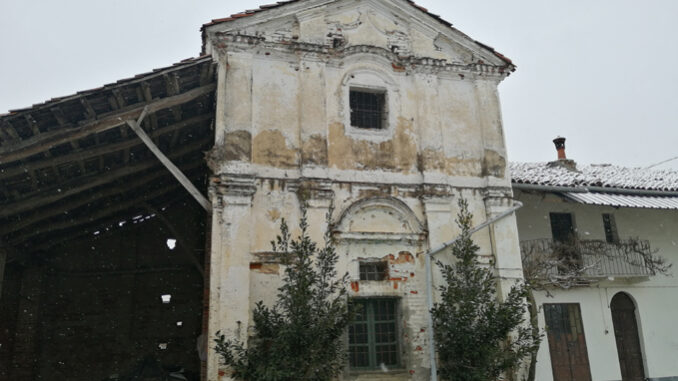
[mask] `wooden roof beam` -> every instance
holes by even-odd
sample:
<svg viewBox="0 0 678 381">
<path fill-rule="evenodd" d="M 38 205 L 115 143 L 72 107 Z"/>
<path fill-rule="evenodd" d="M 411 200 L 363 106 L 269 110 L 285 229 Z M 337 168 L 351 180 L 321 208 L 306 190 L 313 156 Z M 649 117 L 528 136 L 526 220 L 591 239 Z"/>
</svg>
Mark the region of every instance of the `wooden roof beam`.
<svg viewBox="0 0 678 381">
<path fill-rule="evenodd" d="M 0 228 L 0 235 L 6 235 L 20 230 L 64 213 L 68 211 L 77 209 L 93 202 L 107 198 L 114 195 L 128 192 L 136 188 L 140 188 L 163 177 L 168 176 L 167 172 L 161 171 L 154 171 L 148 175 L 125 183 L 121 185 L 107 188 L 99 192 L 64 203 L 55 203 L 52 207 L 45 209 L 39 209 L 29 216 L 23 217 L 17 222 Z M 190 164 L 183 169 L 189 171 L 198 167 L 204 163 L 195 161 Z"/>
<path fill-rule="evenodd" d="M 113 101 L 115 102 L 110 102 L 111 104 L 115 103 L 114 109 L 121 109 L 127 106 L 127 102 L 119 89 L 113 89 L 111 90 Z M 125 148 L 123 152 L 122 158 L 124 163 L 127 164 L 130 158 L 130 148 Z M 126 139 L 128 136 L 128 127 L 125 125 L 120 125 L 119 129 L 121 136 Z"/>
<path fill-rule="evenodd" d="M 210 214 L 212 209 L 210 202 L 207 199 L 191 182 L 182 172 L 179 168 L 175 166 L 169 158 L 155 145 L 151 139 L 140 126 L 140 124 L 146 114 L 146 110 L 144 110 L 137 121 L 132 120 L 128 120 L 127 123 L 158 159 L 172 174 L 179 182 L 203 208 Z"/>
<path fill-rule="evenodd" d="M 96 212 L 84 216 L 80 219 L 74 220 L 61 221 L 56 223 L 47 223 L 18 236 L 13 238 L 10 242 L 13 246 L 18 246 L 22 243 L 38 236 L 67 229 L 79 227 L 80 225 L 89 224 L 105 218 L 118 212 L 126 210 L 138 205 L 142 205 L 149 200 L 158 197 L 176 190 L 179 186 L 169 186 L 158 189 L 151 192 L 145 193 L 138 197 L 121 203 L 116 203 L 110 207 L 103 208 Z"/>
<path fill-rule="evenodd" d="M 98 120 L 88 121 L 73 129 L 49 131 L 33 137 L 0 147 L 0 164 L 20 160 L 50 149 L 56 146 L 75 139 L 79 139 L 92 134 L 97 133 L 121 126 L 128 120 L 138 118 L 144 108 L 148 108 L 148 112 L 153 113 L 157 111 L 189 102 L 197 98 L 214 91 L 216 84 L 213 83 L 196 88 L 175 96 L 160 99 L 139 105 L 135 105 L 113 112 L 100 115 Z"/>
<path fill-rule="evenodd" d="M 117 224 L 122 220 L 126 220 L 130 218 L 129 216 L 141 213 L 148 210 L 143 206 L 141 204 L 138 210 L 129 209 L 101 219 L 95 223 L 76 226 L 76 228 L 65 231 L 56 238 L 50 239 L 43 243 L 39 243 L 36 245 L 31 245 L 31 252 L 47 251 L 53 247 L 66 243 L 68 243 L 86 236 L 91 236 L 94 229 L 99 229 L 103 226 Z M 121 229 L 129 229 L 129 224 L 125 224 Z M 184 197 L 174 197 L 173 200 L 177 200 Z M 180 187 L 173 188 L 178 191 Z M 175 201 L 170 201 L 165 204 L 174 202 Z"/>
<path fill-rule="evenodd" d="M 70 123 L 68 123 L 62 110 L 60 106 L 57 106 L 50 109 L 57 122 L 61 128 L 69 128 Z M 81 148 L 77 140 L 71 140 L 70 143 L 72 148 L 77 151 Z M 82 161 L 78 161 L 78 164 L 81 174 L 84 175 L 86 174 L 86 170 L 84 165 Z M 53 161 L 49 163 L 57 167 L 60 164 Z"/>
<path fill-rule="evenodd" d="M 75 179 L 78 181 L 68 182 L 60 185 L 47 191 L 38 192 L 27 198 L 0 206 L 0 218 L 3 218 L 26 211 L 61 200 L 65 198 L 79 194 L 84 191 L 103 185 L 110 183 L 120 178 L 134 174 L 157 166 L 156 160 L 150 159 L 135 165 L 125 167 L 112 171 L 108 172 L 104 175 L 95 175 L 83 178 Z M 184 147 L 170 154 L 171 158 L 178 158 L 198 149 L 209 142 L 212 138 L 207 138 Z"/>
<path fill-rule="evenodd" d="M 20 175 L 28 171 L 41 169 L 73 162 L 77 162 L 82 163 L 82 161 L 95 157 L 112 153 L 122 150 L 126 150 L 144 144 L 135 138 L 135 139 L 128 140 L 112 144 L 107 144 L 100 147 L 90 148 L 86 150 L 72 153 L 55 157 L 49 161 L 38 161 L 24 164 L 3 170 L 0 177 L 5 178 Z M 154 138 L 171 133 L 192 125 L 206 122 L 212 118 L 213 114 L 203 114 L 157 130 L 149 134 Z M 123 128 L 128 129 L 127 125 Z"/>
</svg>

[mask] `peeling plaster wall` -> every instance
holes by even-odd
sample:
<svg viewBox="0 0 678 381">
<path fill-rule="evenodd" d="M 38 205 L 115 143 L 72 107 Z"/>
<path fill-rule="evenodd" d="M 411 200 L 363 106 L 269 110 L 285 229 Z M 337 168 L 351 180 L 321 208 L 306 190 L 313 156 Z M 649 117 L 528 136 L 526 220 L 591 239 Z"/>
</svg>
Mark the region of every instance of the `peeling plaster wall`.
<svg viewBox="0 0 678 381">
<path fill-rule="evenodd" d="M 678 211 L 634 208 L 618 208 L 580 204 L 566 201 L 553 194 L 517 192 L 516 197 L 526 205 L 516 213 L 521 240 L 551 238 L 549 212 L 573 213 L 577 235 L 582 239 L 605 240 L 602 213 L 608 213 L 614 216 L 620 239 L 637 238 L 650 241 L 650 245 L 673 266 L 670 271 L 674 276 L 659 275 L 634 280 L 619 278 L 604 281 L 590 286 L 565 290 L 556 289 L 534 295 L 539 308 L 539 324 L 543 330 L 545 325 L 542 303 L 579 303 L 581 312 L 591 371 L 593 380 L 621 380 L 621 375 L 609 304 L 613 296 L 619 292 L 624 292 L 631 296 L 636 304 L 637 319 L 646 375 L 651 379 L 668 379 L 678 377 L 678 369 L 675 360 L 678 349 L 678 334 L 675 329 L 675 323 L 678 319 L 678 305 L 674 302 L 678 289 L 678 281 L 675 276 L 678 263 Z M 538 353 L 537 374 L 536 379 L 548 381 L 553 379 L 548 343 L 546 336 Z"/>
<path fill-rule="evenodd" d="M 210 194 L 213 207 L 208 334 L 213 335 L 217 330 L 246 339 L 255 302 L 273 303 L 284 268 L 270 252 L 270 242 L 279 232 L 280 220 L 285 217 L 294 236 L 300 214 L 301 197 L 307 202 L 311 238 L 322 243 L 324 230 L 330 228 L 338 242 L 339 273 L 349 273 L 352 297 L 393 296 L 399 300 L 401 366 L 387 373 L 388 379 L 428 380 L 430 371 L 426 319 L 425 251 L 455 237 L 459 232 L 454 222 L 458 198 L 466 198 L 478 224 L 512 206 L 497 86 L 507 75 L 500 61 L 465 36 L 425 17 L 405 1 L 326 1 L 312 0 L 270 10 L 207 29 L 207 48 L 219 64 L 219 80 L 213 172 Z M 474 235 L 485 261 L 495 260 L 503 289 L 522 277 L 515 219 L 508 218 Z M 386 127 L 378 131 L 352 127 L 350 121 L 349 90 L 355 88 L 385 91 Z M 384 259 L 390 268 L 388 281 L 359 281 L 358 261 Z M 229 380 L 227 370 L 219 367 L 215 352 L 209 351 L 207 375 L 210 381 Z M 384 379 L 374 374 L 347 373 L 342 377 L 353 380 Z M 434 271 L 434 286 L 441 283 L 441 275 Z M 437 257 L 446 263 L 448 254 L 444 252 Z M 331 206 L 333 211 L 328 226 L 326 216 Z"/>
</svg>

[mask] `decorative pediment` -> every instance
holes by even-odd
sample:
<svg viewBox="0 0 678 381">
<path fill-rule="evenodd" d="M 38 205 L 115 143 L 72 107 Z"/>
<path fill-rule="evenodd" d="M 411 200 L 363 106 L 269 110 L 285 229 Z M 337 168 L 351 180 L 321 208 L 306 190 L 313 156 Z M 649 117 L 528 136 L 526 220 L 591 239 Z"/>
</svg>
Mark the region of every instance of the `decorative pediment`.
<svg viewBox="0 0 678 381">
<path fill-rule="evenodd" d="M 243 13 L 205 26 L 207 37 L 222 35 L 254 36 L 268 43 L 286 43 L 309 44 L 331 49 L 345 48 L 355 46 L 367 46 L 384 49 L 402 58 L 429 58 L 445 61 L 449 64 L 459 64 L 468 65 L 481 63 L 493 66 L 512 67 L 509 60 L 496 53 L 490 48 L 471 39 L 435 16 L 405 0 L 298 0 L 260 10 Z"/>
</svg>

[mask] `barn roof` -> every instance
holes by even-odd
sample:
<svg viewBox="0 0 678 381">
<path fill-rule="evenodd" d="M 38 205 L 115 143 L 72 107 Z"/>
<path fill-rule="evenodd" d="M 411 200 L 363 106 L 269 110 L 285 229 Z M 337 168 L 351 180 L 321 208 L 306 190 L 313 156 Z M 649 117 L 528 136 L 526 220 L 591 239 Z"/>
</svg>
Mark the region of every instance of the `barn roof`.
<svg viewBox="0 0 678 381">
<path fill-rule="evenodd" d="M 55 98 L 28 108 L 14 110 L 0 116 L 0 244 L 25 252 L 46 250 L 52 245 L 95 231 L 101 225 L 119 220 L 121 215 L 136 215 L 185 197 L 186 193 L 177 182 L 126 124 L 126 120 L 135 120 L 146 110 L 142 127 L 155 143 L 195 183 L 204 183 L 206 175 L 204 154 L 213 144 L 212 126 L 216 84 L 214 63 L 211 57 L 197 57 L 100 87 L 67 96 Z"/>
</svg>

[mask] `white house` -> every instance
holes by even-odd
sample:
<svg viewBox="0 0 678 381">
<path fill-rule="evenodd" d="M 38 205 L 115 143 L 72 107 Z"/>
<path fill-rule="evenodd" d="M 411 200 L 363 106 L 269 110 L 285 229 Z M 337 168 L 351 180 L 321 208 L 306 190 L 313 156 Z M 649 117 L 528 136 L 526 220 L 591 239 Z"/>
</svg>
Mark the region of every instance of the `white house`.
<svg viewBox="0 0 678 381">
<path fill-rule="evenodd" d="M 678 266 L 678 171 L 653 171 L 640 168 L 625 168 L 607 164 L 579 166 L 564 156 L 564 139 L 555 139 L 560 159 L 547 163 L 514 163 L 510 165 L 515 198 L 525 205 L 516 214 L 526 275 L 543 288 L 534 294 L 538 310 L 539 326 L 547 332 L 538 354 L 536 380 L 606 381 L 611 380 L 678 380 L 678 331 L 674 328 L 678 317 L 678 279 L 671 275 Z"/>
</svg>

